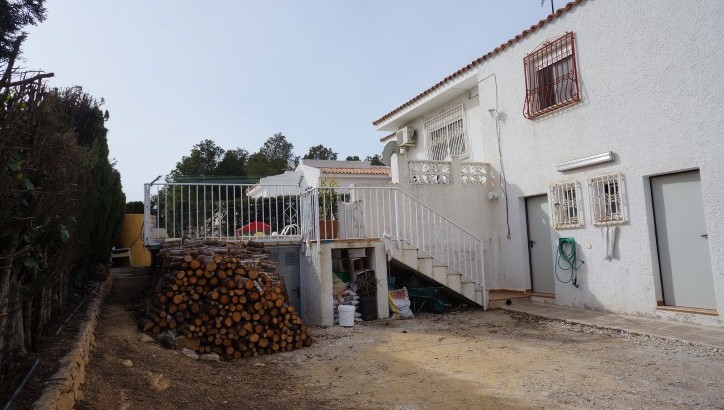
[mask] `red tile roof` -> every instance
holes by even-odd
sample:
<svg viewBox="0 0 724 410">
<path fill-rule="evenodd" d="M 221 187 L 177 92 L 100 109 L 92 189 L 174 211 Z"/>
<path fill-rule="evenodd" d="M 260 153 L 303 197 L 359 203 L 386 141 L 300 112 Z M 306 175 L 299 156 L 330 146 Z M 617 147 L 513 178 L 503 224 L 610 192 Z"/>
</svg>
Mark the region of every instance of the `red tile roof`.
<svg viewBox="0 0 724 410">
<path fill-rule="evenodd" d="M 375 166 L 370 168 L 328 168 L 330 167 L 321 168 L 321 174 L 341 174 L 364 175 L 390 175 L 390 167 Z"/>
<path fill-rule="evenodd" d="M 396 114 L 412 105 L 449 82 L 466 73 L 474 68 L 484 61 L 492 57 L 518 42 L 542 27 L 553 20 L 559 17 L 584 1 L 585 0 L 575 0 L 558 9 L 556 12 L 549 15 L 515 37 L 510 39 L 486 54 L 448 76 L 441 81 L 416 96 L 407 102 L 396 108 L 373 122 L 373 125 L 376 126 Z"/>
</svg>

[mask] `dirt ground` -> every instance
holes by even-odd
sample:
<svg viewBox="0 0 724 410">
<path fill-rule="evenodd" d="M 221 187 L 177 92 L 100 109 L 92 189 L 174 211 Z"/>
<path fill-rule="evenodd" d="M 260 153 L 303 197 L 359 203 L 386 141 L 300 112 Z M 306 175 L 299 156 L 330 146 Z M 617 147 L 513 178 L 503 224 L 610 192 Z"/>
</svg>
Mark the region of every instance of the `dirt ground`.
<svg viewBox="0 0 724 410">
<path fill-rule="evenodd" d="M 97 343 L 87 373 L 84 400 L 77 409 L 223 409 L 276 408 L 455 409 L 500 408 L 724 408 L 724 352 L 686 344 L 539 319 L 497 311 L 471 311 L 442 315 L 424 314 L 407 321 L 374 321 L 348 328 L 313 329 L 314 343 L 311 348 L 232 362 L 201 362 L 151 343 L 140 343 L 137 325 L 138 305 L 133 306 L 146 284 L 144 279 L 117 279 L 106 304 L 97 331 Z"/>
</svg>

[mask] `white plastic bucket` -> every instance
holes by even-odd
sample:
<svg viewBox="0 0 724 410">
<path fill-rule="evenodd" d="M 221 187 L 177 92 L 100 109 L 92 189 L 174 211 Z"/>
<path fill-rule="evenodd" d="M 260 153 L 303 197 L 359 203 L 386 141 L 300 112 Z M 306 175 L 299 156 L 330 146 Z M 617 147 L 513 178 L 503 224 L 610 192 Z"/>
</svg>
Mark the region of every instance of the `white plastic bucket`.
<svg viewBox="0 0 724 410">
<path fill-rule="evenodd" d="M 345 305 L 338 306 L 339 320 L 339 325 L 345 327 L 352 327 L 354 324 L 355 306 Z"/>
</svg>

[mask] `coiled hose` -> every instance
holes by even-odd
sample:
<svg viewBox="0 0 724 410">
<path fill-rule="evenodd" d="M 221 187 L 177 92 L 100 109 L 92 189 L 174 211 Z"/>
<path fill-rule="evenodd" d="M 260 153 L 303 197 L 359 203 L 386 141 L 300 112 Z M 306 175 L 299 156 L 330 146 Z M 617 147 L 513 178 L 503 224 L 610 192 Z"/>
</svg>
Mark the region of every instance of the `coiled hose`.
<svg viewBox="0 0 724 410">
<path fill-rule="evenodd" d="M 577 260 L 575 240 L 571 237 L 559 238 L 558 242 L 556 262 L 554 269 L 555 275 L 557 280 L 562 283 L 570 283 L 577 288 L 579 287 L 577 280 L 577 271 L 584 262 Z M 568 279 L 564 281 L 558 276 L 558 269 L 565 271 L 570 271 L 570 275 Z M 565 266 L 560 265 L 563 262 Z"/>
</svg>

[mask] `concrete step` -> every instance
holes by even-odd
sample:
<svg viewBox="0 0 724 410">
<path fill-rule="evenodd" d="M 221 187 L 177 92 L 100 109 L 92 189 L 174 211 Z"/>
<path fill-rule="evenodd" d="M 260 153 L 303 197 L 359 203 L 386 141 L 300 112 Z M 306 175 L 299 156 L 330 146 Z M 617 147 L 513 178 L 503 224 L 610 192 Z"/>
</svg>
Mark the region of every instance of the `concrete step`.
<svg viewBox="0 0 724 410">
<path fill-rule="evenodd" d="M 446 279 L 447 287 L 455 292 L 461 294 L 463 294 L 460 280 L 461 276 L 458 272 L 448 272 L 447 275 L 447 281 Z"/>
<path fill-rule="evenodd" d="M 475 301 L 476 299 L 475 283 L 471 282 L 466 282 L 468 283 L 461 283 L 462 293 L 465 297 L 471 300 Z"/>
<path fill-rule="evenodd" d="M 483 306 L 484 300 L 484 291 L 481 289 L 476 289 L 475 292 L 475 302 L 482 306 Z"/>
<path fill-rule="evenodd" d="M 429 257 L 423 258 L 418 257 L 417 262 L 417 271 L 421 273 L 426 276 L 431 277 L 433 276 L 433 267 L 432 258 Z"/>
<path fill-rule="evenodd" d="M 531 299 L 530 295 L 522 292 L 514 292 L 502 290 L 494 290 L 489 292 L 489 309 L 498 309 L 505 306 L 509 306 L 515 304 L 530 303 Z"/>
<path fill-rule="evenodd" d="M 416 267 L 418 258 L 417 257 L 417 250 L 415 249 L 404 249 L 402 252 L 402 259 L 401 261 L 410 267 Z"/>
<path fill-rule="evenodd" d="M 433 266 L 432 271 L 432 278 L 439 283 L 443 285 L 447 286 L 447 274 L 448 270 L 447 267 L 443 266 Z"/>
</svg>

